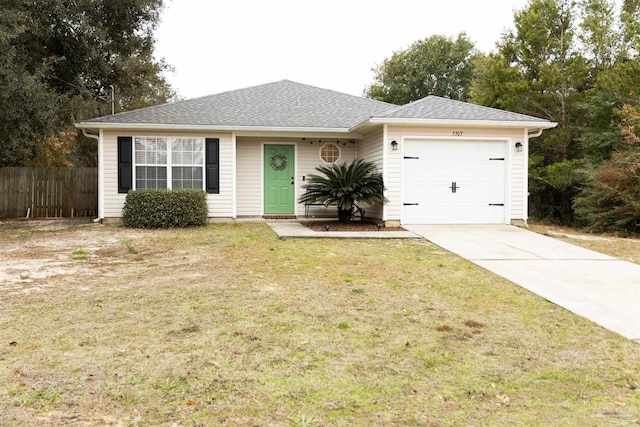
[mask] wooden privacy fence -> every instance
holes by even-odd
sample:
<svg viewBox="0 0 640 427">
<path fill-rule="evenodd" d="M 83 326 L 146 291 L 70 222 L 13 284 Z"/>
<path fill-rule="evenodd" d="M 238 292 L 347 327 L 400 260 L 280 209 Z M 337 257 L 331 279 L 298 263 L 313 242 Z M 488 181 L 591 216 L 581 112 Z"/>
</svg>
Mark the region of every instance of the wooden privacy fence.
<svg viewBox="0 0 640 427">
<path fill-rule="evenodd" d="M 52 218 L 97 217 L 97 168 L 42 168 L 20 167 L 0 168 L 0 218 Z"/>
</svg>

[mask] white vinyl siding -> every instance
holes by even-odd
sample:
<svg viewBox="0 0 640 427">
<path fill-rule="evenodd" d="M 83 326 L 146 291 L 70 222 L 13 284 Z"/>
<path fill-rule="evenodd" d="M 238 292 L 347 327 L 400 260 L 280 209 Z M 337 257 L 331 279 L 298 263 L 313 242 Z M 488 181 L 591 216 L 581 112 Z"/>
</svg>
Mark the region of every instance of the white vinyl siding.
<svg viewBox="0 0 640 427">
<path fill-rule="evenodd" d="M 140 131 L 122 130 L 103 130 L 103 206 L 104 218 L 120 217 L 126 194 L 117 194 L 117 136 L 169 138 L 220 138 L 220 194 L 208 194 L 209 217 L 234 217 L 234 196 L 233 156 L 236 155 L 236 216 L 260 216 L 263 212 L 262 199 L 263 195 L 262 180 L 262 144 L 267 143 L 295 144 L 296 148 L 296 199 L 304 192 L 302 186 L 309 174 L 316 173 L 315 168 L 324 164 L 320 156 L 320 148 L 327 143 L 336 144 L 340 150 L 339 163 L 352 161 L 355 157 L 374 162 L 385 176 L 386 196 L 390 201 L 385 207 L 385 220 L 390 221 L 400 221 L 402 212 L 402 178 L 403 142 L 405 138 L 420 137 L 451 137 L 454 131 L 463 133 L 462 138 L 493 138 L 508 141 L 508 153 L 509 161 L 507 175 L 508 214 L 511 220 L 526 219 L 526 205 L 527 201 L 525 151 L 528 146 L 525 129 L 483 128 L 452 128 L 448 127 L 388 125 L 385 137 L 384 126 L 380 125 L 363 135 L 363 139 L 353 142 L 326 138 L 321 145 L 316 137 L 311 144 L 311 138 L 261 137 L 237 136 L 235 154 L 231 132 L 157 131 L 144 136 Z M 384 209 L 380 206 L 366 207 L 368 217 L 382 218 Z M 319 207 L 311 207 L 309 214 L 315 216 L 332 215 L 332 211 Z M 296 215 L 304 217 L 304 205 L 296 204 Z M 516 152 L 515 142 L 523 142 L 524 152 Z M 398 142 L 398 150 L 392 150 L 390 143 L 394 140 Z M 194 167 L 181 164 L 176 167 Z M 173 168 L 168 174 L 173 175 Z"/>
<path fill-rule="evenodd" d="M 518 131 L 514 129 L 509 149 L 511 162 L 508 176 L 510 180 L 510 210 L 509 214 L 511 220 L 521 220 L 526 221 L 528 218 L 528 179 L 527 175 L 528 171 L 528 164 L 527 166 L 528 157 L 526 151 L 528 148 L 528 143 L 527 130 L 519 129 L 520 136 L 516 136 Z M 515 147 L 515 142 L 521 142 L 524 150 L 519 153 Z"/>
<path fill-rule="evenodd" d="M 364 160 L 375 164 L 378 172 L 383 173 L 383 126 L 379 127 L 370 133 L 365 134 L 363 140 L 357 142 L 357 157 Z M 382 219 L 383 215 L 383 206 L 379 204 L 371 206 L 366 206 L 366 216 L 370 218 Z M 386 181 L 385 183 L 384 181 L 385 187 L 389 188 Z M 387 191 L 385 191 L 385 196 L 388 197 Z"/>
<path fill-rule="evenodd" d="M 262 180 L 261 174 L 262 168 L 262 156 L 260 140 L 248 140 L 245 138 L 237 137 L 236 148 L 236 159 L 237 165 L 236 169 L 237 205 L 237 216 L 258 216 L 262 214 L 262 190 L 261 186 Z"/>
<path fill-rule="evenodd" d="M 310 174 L 319 174 L 315 167 L 328 165 L 321 159 L 321 151 L 327 144 L 331 144 L 339 148 L 340 154 L 337 164 L 350 163 L 355 159 L 356 147 L 356 143 L 343 140 L 339 142 L 327 140 L 323 138 L 323 142 L 319 144 L 316 139 L 313 144 L 308 141 L 300 141 L 298 144 L 297 154 L 298 158 L 296 176 L 296 197 L 299 198 L 304 192 L 303 186 Z M 308 217 L 337 217 L 336 207 L 309 206 Z M 296 213 L 300 218 L 304 218 L 305 210 L 304 204 L 297 203 L 296 206 Z"/>
<path fill-rule="evenodd" d="M 104 198 L 104 218 L 117 218 L 121 217 L 121 211 L 125 201 L 126 194 L 118 193 L 118 157 L 117 136 L 131 136 L 131 132 L 125 132 L 121 133 L 108 131 L 104 130 L 103 134 L 104 184 L 103 188 Z"/>
<path fill-rule="evenodd" d="M 204 138 L 220 138 L 220 194 L 207 194 L 207 199 L 209 210 L 209 217 L 233 217 L 233 190 L 232 167 L 232 142 L 231 133 L 213 133 L 178 131 L 153 131 L 153 135 L 141 135 L 141 131 L 133 131 L 125 129 L 121 130 L 103 130 L 104 170 L 104 218 L 117 218 L 121 217 L 126 195 L 117 193 L 117 136 L 147 137 L 162 138 L 196 138 L 204 141 Z"/>
</svg>

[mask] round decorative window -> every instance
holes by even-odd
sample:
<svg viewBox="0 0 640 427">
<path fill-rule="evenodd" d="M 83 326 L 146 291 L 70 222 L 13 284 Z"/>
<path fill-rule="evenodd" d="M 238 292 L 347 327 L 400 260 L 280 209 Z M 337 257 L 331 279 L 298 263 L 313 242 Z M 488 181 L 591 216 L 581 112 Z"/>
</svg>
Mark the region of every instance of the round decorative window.
<svg viewBox="0 0 640 427">
<path fill-rule="evenodd" d="M 322 160 L 326 163 L 334 163 L 339 160 L 340 156 L 340 148 L 336 145 L 331 143 L 327 143 L 320 150 L 320 156 Z"/>
</svg>

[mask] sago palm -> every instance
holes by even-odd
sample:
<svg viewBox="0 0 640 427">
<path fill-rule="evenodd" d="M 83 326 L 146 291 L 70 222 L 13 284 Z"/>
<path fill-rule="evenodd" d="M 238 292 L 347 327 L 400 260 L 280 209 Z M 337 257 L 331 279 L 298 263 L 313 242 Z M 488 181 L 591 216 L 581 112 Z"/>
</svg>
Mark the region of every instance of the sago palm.
<svg viewBox="0 0 640 427">
<path fill-rule="evenodd" d="M 336 205 L 338 210 L 338 218 L 340 222 L 348 223 L 354 214 L 358 204 L 373 204 L 386 202 L 382 174 L 377 172 L 375 164 L 359 159 L 349 163 L 333 164 L 316 168 L 322 175 L 311 174 L 307 176 L 307 181 L 303 186 L 305 192 L 299 199 L 299 203 L 322 203 L 327 206 Z"/>
</svg>

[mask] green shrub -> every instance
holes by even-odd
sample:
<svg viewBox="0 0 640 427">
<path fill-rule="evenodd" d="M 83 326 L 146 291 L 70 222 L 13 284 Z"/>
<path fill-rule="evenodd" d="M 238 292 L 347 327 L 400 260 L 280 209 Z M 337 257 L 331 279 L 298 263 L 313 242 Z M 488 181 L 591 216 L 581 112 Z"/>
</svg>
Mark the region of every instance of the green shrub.
<svg viewBox="0 0 640 427">
<path fill-rule="evenodd" d="M 307 176 L 307 181 L 303 186 L 305 193 L 299 198 L 299 202 L 307 204 L 316 203 L 322 203 L 327 206 L 336 204 L 339 221 L 343 223 L 350 222 L 356 211 L 360 211 L 362 219 L 363 211 L 356 203 L 371 204 L 388 202 L 384 195 L 383 175 L 376 171 L 376 165 L 372 162 L 368 162 L 361 159 L 355 159 L 349 165 L 345 163 L 320 166 L 315 169 L 323 175 L 311 174 Z"/>
<path fill-rule="evenodd" d="M 204 226 L 207 222 L 208 210 L 206 194 L 203 190 L 139 190 L 137 191 L 130 191 L 127 195 L 122 214 L 122 222 L 126 227 L 143 228 L 166 228 Z"/>
</svg>

